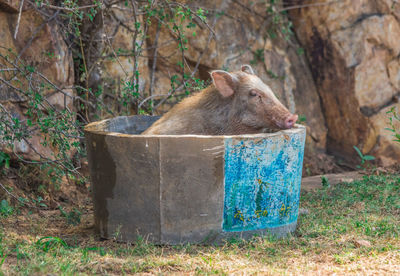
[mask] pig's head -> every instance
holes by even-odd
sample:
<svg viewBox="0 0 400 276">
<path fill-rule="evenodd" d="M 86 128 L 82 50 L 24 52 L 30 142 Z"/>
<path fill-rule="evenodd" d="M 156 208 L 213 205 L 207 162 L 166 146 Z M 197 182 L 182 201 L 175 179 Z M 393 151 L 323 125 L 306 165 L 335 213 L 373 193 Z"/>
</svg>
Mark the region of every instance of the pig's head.
<svg viewBox="0 0 400 276">
<path fill-rule="evenodd" d="M 217 70 L 210 72 L 215 86 L 219 92 L 224 98 L 232 100 L 232 105 L 230 115 L 236 124 L 243 125 L 243 127 L 258 130 L 267 129 L 271 130 L 282 129 L 289 129 L 293 127 L 297 120 L 298 116 L 290 112 L 276 97 L 269 86 L 264 83 L 260 78 L 255 75 L 252 68 L 248 65 L 243 65 L 240 71 L 231 73 L 221 70 Z"/>
</svg>

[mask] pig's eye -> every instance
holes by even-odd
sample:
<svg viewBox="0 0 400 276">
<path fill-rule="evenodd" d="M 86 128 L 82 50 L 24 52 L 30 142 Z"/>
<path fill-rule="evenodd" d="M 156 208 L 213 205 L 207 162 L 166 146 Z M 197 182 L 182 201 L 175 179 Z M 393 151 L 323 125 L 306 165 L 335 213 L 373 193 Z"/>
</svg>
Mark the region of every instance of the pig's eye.
<svg viewBox="0 0 400 276">
<path fill-rule="evenodd" d="M 258 94 L 255 90 L 251 90 L 250 92 L 250 96 L 253 97 L 257 96 Z"/>
</svg>

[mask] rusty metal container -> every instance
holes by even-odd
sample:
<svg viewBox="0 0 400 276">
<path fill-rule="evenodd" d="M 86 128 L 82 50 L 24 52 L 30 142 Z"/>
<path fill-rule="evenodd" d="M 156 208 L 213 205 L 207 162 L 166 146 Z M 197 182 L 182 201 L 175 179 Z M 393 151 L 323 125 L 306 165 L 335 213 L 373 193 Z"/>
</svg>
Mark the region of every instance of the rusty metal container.
<svg viewBox="0 0 400 276">
<path fill-rule="evenodd" d="M 95 226 L 102 237 L 134 242 L 140 236 L 159 244 L 200 243 L 214 243 L 231 237 L 246 238 L 258 234 L 270 233 L 282 237 L 295 230 L 298 214 L 304 147 L 306 132 L 305 127 L 298 125 L 293 129 L 270 133 L 251 135 L 221 136 L 187 135 L 139 135 L 159 118 L 148 116 L 132 116 L 115 118 L 89 124 L 85 128 L 87 147 L 93 194 Z"/>
</svg>

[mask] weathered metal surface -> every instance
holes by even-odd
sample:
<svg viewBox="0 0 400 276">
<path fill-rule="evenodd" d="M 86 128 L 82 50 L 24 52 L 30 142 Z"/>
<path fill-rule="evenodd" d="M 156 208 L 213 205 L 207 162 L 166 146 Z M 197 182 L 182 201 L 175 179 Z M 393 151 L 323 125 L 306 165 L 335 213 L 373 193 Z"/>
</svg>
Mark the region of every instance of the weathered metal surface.
<svg viewBox="0 0 400 276">
<path fill-rule="evenodd" d="M 187 137 L 183 138 L 174 136 L 176 137 L 165 137 L 160 140 L 160 157 L 161 169 L 160 174 L 161 196 L 160 201 L 161 211 L 162 243 L 172 243 L 189 241 L 194 243 L 198 243 L 208 238 L 212 233 L 220 231 L 221 227 L 221 219 L 223 212 L 223 200 L 224 189 L 223 185 L 224 181 L 223 176 L 223 143 L 222 139 L 209 137 L 205 138 L 195 137 Z"/>
<path fill-rule="evenodd" d="M 223 231 L 243 231 L 277 227 L 289 224 L 297 221 L 300 192 L 305 136 L 300 133 L 293 133 L 289 135 L 270 135 L 268 139 L 262 138 L 258 139 L 250 138 L 226 138 L 225 143 L 225 191 Z"/>
<path fill-rule="evenodd" d="M 120 240 L 135 240 L 139 234 L 145 233 L 150 240 L 159 241 L 161 237 L 160 226 L 160 208 L 159 204 L 160 198 L 160 184 L 159 141 L 158 137 L 146 138 L 139 136 L 134 139 L 112 135 L 88 134 L 88 140 L 91 144 L 88 148 L 88 152 L 92 181 L 93 198 L 94 206 L 95 225 L 102 237 L 111 238 L 116 238 Z"/>
<path fill-rule="evenodd" d="M 168 135 L 153 136 L 135 135 L 145 130 L 156 119 L 144 116 L 131 117 L 120 117 L 91 124 L 85 128 L 92 181 L 96 228 L 104 238 L 116 238 L 123 241 L 135 241 L 139 235 L 148 237 L 153 242 L 165 244 L 215 242 L 232 237 L 247 238 L 255 234 L 271 233 L 282 236 L 295 230 L 297 220 L 301 173 L 305 134 L 305 127 L 300 127 L 272 134 L 230 136 Z"/>
</svg>

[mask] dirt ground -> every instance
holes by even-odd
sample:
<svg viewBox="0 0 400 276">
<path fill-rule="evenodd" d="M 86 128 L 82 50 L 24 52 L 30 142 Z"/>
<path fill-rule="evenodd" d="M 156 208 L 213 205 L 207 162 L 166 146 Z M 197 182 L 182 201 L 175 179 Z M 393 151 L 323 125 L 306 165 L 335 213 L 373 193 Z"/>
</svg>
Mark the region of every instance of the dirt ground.
<svg viewBox="0 0 400 276">
<path fill-rule="evenodd" d="M 89 185 L 78 184 L 71 181 L 64 181 L 59 187 L 46 190 L 39 188 L 38 179 L 31 179 L 31 185 L 27 185 L 26 180 L 22 180 L 12 171 L 0 180 L 2 186 L 0 196 L 7 199 L 14 208 L 14 212 L 10 215 L 0 218 L 0 275 L 73 275 L 80 274 L 84 275 L 101 274 L 105 275 L 138 274 L 150 275 L 159 274 L 181 274 L 185 275 L 202 274 L 316 275 L 400 275 L 400 180 L 386 177 L 387 170 L 375 170 L 377 179 L 365 179 L 348 189 L 344 186 L 324 189 L 318 186 L 318 177 L 313 178 L 313 188 L 302 192 L 301 207 L 307 212 L 300 216 L 298 229 L 293 236 L 280 240 L 259 237 L 248 241 L 230 241 L 220 246 L 201 246 L 193 245 L 171 246 L 157 246 L 142 240 L 134 244 L 119 243 L 114 240 L 103 240 L 94 231 L 93 212 Z M 39 243 L 44 236 L 57 241 L 49 245 L 49 249 L 44 249 L 45 243 Z M 345 178 L 332 176 L 332 184 L 340 186 Z M 382 205 L 381 194 L 387 195 L 384 199 L 386 205 Z M 347 180 L 356 181 L 355 176 L 347 176 Z M 30 199 L 21 205 L 19 198 Z M 330 199 L 338 200 L 327 206 Z M 34 188 L 42 192 L 34 194 Z"/>
</svg>

